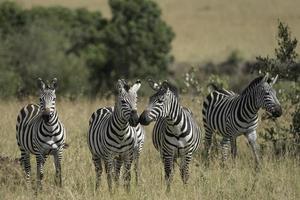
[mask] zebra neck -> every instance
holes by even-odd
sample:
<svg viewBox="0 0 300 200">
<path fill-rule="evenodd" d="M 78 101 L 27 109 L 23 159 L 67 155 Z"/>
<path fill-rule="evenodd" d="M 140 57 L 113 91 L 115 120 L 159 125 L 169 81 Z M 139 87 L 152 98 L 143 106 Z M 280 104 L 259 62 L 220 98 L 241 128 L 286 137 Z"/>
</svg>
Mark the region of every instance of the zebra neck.
<svg viewBox="0 0 300 200">
<path fill-rule="evenodd" d="M 175 96 L 174 98 L 169 109 L 170 109 L 169 115 L 166 117 L 167 121 L 168 124 L 174 126 L 174 125 L 178 125 L 180 122 L 182 118 L 183 112 L 183 108 L 179 104 L 177 100 L 176 98 L 175 100 Z"/>
<path fill-rule="evenodd" d="M 56 111 L 55 112 L 53 116 L 52 116 L 48 122 L 45 122 L 43 119 L 41 125 L 42 130 L 44 133 L 48 133 L 49 135 L 53 134 L 56 129 L 57 131 L 58 125 L 59 127 L 58 119 L 58 115 Z"/>
<path fill-rule="evenodd" d="M 111 130 L 117 135 L 124 135 L 127 131 L 125 130 L 128 130 L 129 126 L 129 122 L 121 116 L 121 115 L 116 109 L 115 112 L 113 112 L 112 120 L 110 126 Z"/>
<path fill-rule="evenodd" d="M 257 95 L 252 91 L 241 96 L 241 100 L 240 98 L 242 109 L 241 107 L 240 112 L 242 112 L 243 116 L 247 116 L 248 119 L 252 119 L 257 117 L 257 115 L 259 108 L 257 99 Z"/>
</svg>

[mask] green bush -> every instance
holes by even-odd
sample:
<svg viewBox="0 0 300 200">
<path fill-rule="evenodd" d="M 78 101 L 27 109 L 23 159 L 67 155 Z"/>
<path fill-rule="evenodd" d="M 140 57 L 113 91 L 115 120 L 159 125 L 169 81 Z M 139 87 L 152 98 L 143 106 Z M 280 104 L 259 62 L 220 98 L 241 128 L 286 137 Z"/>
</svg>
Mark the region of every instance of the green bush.
<svg viewBox="0 0 300 200">
<path fill-rule="evenodd" d="M 71 98 L 83 95 L 102 94 L 112 90 L 111 86 L 120 77 L 131 79 L 142 79 L 148 77 L 159 78 L 167 74 L 167 67 L 172 60 L 170 43 L 174 37 L 172 30 L 160 18 L 161 12 L 155 3 L 147 0 L 111 0 L 110 4 L 113 16 L 111 20 L 104 19 L 100 12 L 92 12 L 85 9 L 78 9 L 74 10 L 61 7 L 35 7 L 31 9 L 23 9 L 15 3 L 5 2 L 0 4 L 0 38 L 1 44 L 0 53 L 0 84 L 12 79 L 10 86 L 0 91 L 0 97 L 21 96 L 26 96 L 34 94 L 36 90 L 36 78 L 41 77 L 45 79 L 51 79 L 54 75 L 60 80 L 60 93 Z"/>
<path fill-rule="evenodd" d="M 18 91 L 11 91 L 11 95 L 17 93 L 18 97 L 27 96 L 36 92 L 36 80 L 39 76 L 45 79 L 49 79 L 56 76 L 62 83 L 59 92 L 66 94 L 77 95 L 85 91 L 81 87 L 87 88 L 88 72 L 87 68 L 84 65 L 83 61 L 72 55 L 66 55 L 65 51 L 70 45 L 70 44 L 59 30 L 51 29 L 47 21 L 37 20 L 31 24 L 26 26 L 25 32 L 19 33 L 15 33 L 8 36 L 6 40 L 8 43 L 5 50 L 4 61 L 5 65 L 10 67 L 9 68 L 8 74 L 15 74 L 19 79 L 18 88 L 15 86 L 10 88 Z"/>
<path fill-rule="evenodd" d="M 112 12 L 112 19 L 105 28 L 105 44 L 107 47 L 107 62 L 104 68 L 110 78 L 107 84 L 111 86 L 111 81 L 114 81 L 121 76 L 125 78 L 131 79 L 152 77 L 158 79 L 166 76 L 168 66 L 172 61 L 172 57 L 170 54 L 171 46 L 171 42 L 174 37 L 174 34 L 169 26 L 161 20 L 161 12 L 156 3 L 148 0 L 110 0 L 109 2 Z"/>
<path fill-rule="evenodd" d="M 293 110 L 293 119 L 289 126 L 284 123 L 280 122 L 280 119 L 276 120 L 274 119 L 268 122 L 271 128 L 265 128 L 263 135 L 264 142 L 270 142 L 273 144 L 273 148 L 275 155 L 280 156 L 288 154 L 296 155 L 300 153 L 300 144 L 298 127 L 300 127 L 300 122 L 299 118 L 300 114 L 300 100 L 299 96 L 300 86 L 299 82 L 300 72 L 300 63 L 297 59 L 298 55 L 295 50 L 297 45 L 297 39 L 291 37 L 291 33 L 287 25 L 279 21 L 278 26 L 278 36 L 277 40 L 278 46 L 275 50 L 275 58 L 265 57 L 257 57 L 257 62 L 252 69 L 259 73 L 264 73 L 268 72 L 274 76 L 278 74 L 281 81 L 280 83 L 276 85 L 279 91 L 278 96 L 281 102 L 289 102 L 291 109 L 288 105 L 283 108 L 283 111 Z"/>
</svg>

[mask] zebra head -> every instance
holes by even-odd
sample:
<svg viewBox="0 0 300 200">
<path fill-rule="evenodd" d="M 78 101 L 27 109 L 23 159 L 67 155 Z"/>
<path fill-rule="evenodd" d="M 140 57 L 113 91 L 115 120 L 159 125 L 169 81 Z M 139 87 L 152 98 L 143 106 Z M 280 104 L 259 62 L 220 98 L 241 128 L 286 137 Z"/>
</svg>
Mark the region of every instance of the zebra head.
<svg viewBox="0 0 300 200">
<path fill-rule="evenodd" d="M 56 98 L 55 91 L 57 87 L 57 80 L 55 77 L 50 84 L 45 84 L 41 78 L 39 78 L 38 81 L 38 85 L 40 89 L 40 109 L 42 114 L 42 118 L 47 122 L 54 116 L 55 112 L 55 104 Z"/>
<path fill-rule="evenodd" d="M 158 84 L 150 79 L 148 81 L 150 86 L 156 93 L 152 95 L 149 99 L 149 103 L 147 108 L 143 112 L 141 115 L 139 120 L 142 125 L 148 125 L 153 121 L 157 120 L 159 118 L 163 117 L 167 117 L 170 113 L 170 108 L 172 103 L 172 99 L 175 95 L 177 98 L 177 89 L 166 81 L 165 80 L 162 84 Z"/>
<path fill-rule="evenodd" d="M 136 127 L 138 125 L 139 121 L 139 117 L 137 113 L 137 92 L 139 89 L 141 85 L 141 81 L 137 80 L 131 87 L 125 80 L 121 79 L 122 80 L 118 80 L 117 87 L 118 93 L 116 103 L 116 111 L 119 112 L 119 116 L 129 122 L 130 126 Z"/>
<path fill-rule="evenodd" d="M 258 100 L 258 102 L 259 106 L 260 106 L 268 112 L 274 117 L 280 117 L 282 114 L 282 109 L 280 104 L 277 98 L 276 93 L 272 86 L 275 84 L 278 78 L 278 75 L 272 79 L 270 78 L 268 72 L 262 79 L 257 88 L 257 93 L 260 97 Z"/>
</svg>

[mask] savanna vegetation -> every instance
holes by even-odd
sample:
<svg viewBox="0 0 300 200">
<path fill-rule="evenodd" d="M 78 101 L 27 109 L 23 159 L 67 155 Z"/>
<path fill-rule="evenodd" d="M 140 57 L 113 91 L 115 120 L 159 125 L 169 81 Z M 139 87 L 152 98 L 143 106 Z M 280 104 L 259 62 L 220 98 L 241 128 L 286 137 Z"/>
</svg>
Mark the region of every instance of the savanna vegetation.
<svg viewBox="0 0 300 200">
<path fill-rule="evenodd" d="M 120 77 L 131 79 L 138 77 L 142 79 L 148 76 L 159 78 L 166 76 L 168 71 L 167 67 L 172 62 L 171 49 L 170 43 L 174 37 L 174 33 L 168 25 L 160 19 L 161 12 L 156 3 L 151 1 L 137 0 L 130 1 L 110 0 L 109 3 L 112 14 L 112 19 L 103 18 L 100 12 L 91 12 L 85 9 L 79 9 L 73 10 L 59 6 L 46 8 L 42 7 L 37 7 L 30 9 L 24 9 L 12 2 L 5 2 L 0 5 L 0 40 L 2 45 L 0 49 L 1 89 L 0 97 L 10 97 L 17 96 L 22 97 L 34 94 L 34 88 L 36 77 L 44 78 L 56 76 L 59 80 L 63 80 L 63 84 L 61 84 L 60 93 L 68 97 L 75 98 L 85 95 L 93 96 L 99 93 L 108 93 L 112 91 L 111 85 Z M 9 87 L 5 87 L 5 82 L 10 82 Z"/>
<path fill-rule="evenodd" d="M 92 6 L 87 9 L 77 8 L 75 0 L 70 7 L 35 7 L 34 5 L 50 5 L 32 0 L 32 4 L 7 2 L 0 4 L 0 110 L 1 114 L 0 125 L 0 196 L 4 199 L 35 199 L 34 192 L 26 190 L 24 177 L 18 162 L 19 152 L 15 137 L 16 116 L 20 108 L 30 102 L 38 102 L 36 82 L 37 77 L 49 79 L 56 75 L 59 81 L 57 110 L 67 129 L 67 141 L 70 146 L 65 152 L 63 162 L 63 188 L 57 188 L 54 183 L 54 167 L 51 159 L 46 160 L 43 192 L 38 194 L 37 199 L 198 199 L 300 199 L 300 107 L 299 86 L 300 63 L 296 38 L 293 31 L 286 23 L 277 20 L 277 36 L 268 35 L 275 50 L 273 55 L 259 54 L 253 60 L 249 55 L 244 57 L 242 51 L 232 51 L 226 59 L 217 63 L 212 59 L 208 59 L 201 65 L 195 64 L 194 60 L 187 56 L 190 63 L 178 63 L 175 59 L 184 60 L 179 55 L 188 55 L 188 50 L 182 47 L 194 38 L 187 36 L 183 41 L 179 31 L 188 25 L 182 20 L 196 15 L 188 14 L 178 20 L 175 27 L 169 12 L 161 13 L 159 5 L 165 10 L 176 10 L 180 5 L 167 0 L 159 1 L 133 0 L 127 1 L 109 0 L 105 8 L 110 10 L 110 14 L 103 14 Z M 86 140 L 89 115 L 99 107 L 113 104 L 114 99 L 112 95 L 115 81 L 120 77 L 132 80 L 142 79 L 142 89 L 138 104 L 139 113 L 146 107 L 148 94 L 152 93 L 145 80 L 149 77 L 159 80 L 169 79 L 173 83 L 178 86 L 181 92 L 181 102 L 192 110 L 203 134 L 201 111 L 203 99 L 208 93 L 208 84 L 213 83 L 239 93 L 251 79 L 267 72 L 273 75 L 279 74 L 279 80 L 275 87 L 279 101 L 283 104 L 283 115 L 277 119 L 273 119 L 262 110 L 258 131 L 258 141 L 262 158 L 262 168 L 260 172 L 255 171 L 252 153 L 243 137 L 238 138 L 238 157 L 235 163 L 229 159 L 225 168 L 220 167 L 218 136 L 215 137 L 212 165 L 205 169 L 201 154 L 203 144 L 193 159 L 189 184 L 183 188 L 177 165 L 171 193 L 166 195 L 162 164 L 159 157 L 151 142 L 152 125 L 146 128 L 146 142 L 141 157 L 141 182 L 136 187 L 133 180 L 131 190 L 127 195 L 122 186 L 111 195 L 108 191 L 105 173 L 102 175 L 100 191 L 95 191 L 95 174 Z M 212 23 L 217 21 L 213 14 L 216 2 L 212 1 L 207 7 L 203 7 L 204 11 L 211 13 L 203 19 L 212 18 Z M 175 32 L 182 40 L 175 39 L 175 50 L 171 51 L 171 43 L 175 37 Z M 32 157 L 32 176 L 35 180 L 35 159 Z M 235 37 L 237 48 L 243 45 L 240 39 Z M 172 22 L 172 28 L 163 19 Z M 238 20 L 235 14 L 230 18 Z M 294 24 L 294 20 L 286 20 L 290 23 Z M 191 4 L 192 10 L 198 7 Z M 259 39 L 251 41 L 260 43 Z M 241 4 L 233 4 L 238 8 Z M 182 50 L 178 48 L 180 42 Z"/>
<path fill-rule="evenodd" d="M 43 192 L 38 194 L 38 199 L 163 199 L 278 199 L 299 199 L 300 184 L 299 161 L 292 156 L 284 156 L 275 158 L 272 148 L 265 148 L 262 155 L 262 170 L 257 174 L 254 169 L 254 163 L 251 151 L 243 137 L 238 139 L 238 155 L 235 166 L 230 158 L 225 169 L 220 168 L 220 160 L 217 153 L 213 159 L 209 168 L 205 169 L 200 155 L 203 145 L 195 156 L 191 166 L 191 171 L 189 183 L 185 188 L 182 184 L 177 165 L 175 167 L 175 173 L 171 193 L 166 195 L 163 169 L 159 154 L 152 145 L 151 137 L 152 125 L 146 128 L 146 142 L 141 155 L 141 177 L 139 186 L 135 186 L 133 177 L 131 191 L 128 195 L 121 185 L 110 197 L 104 172 L 102 176 L 100 189 L 95 192 L 95 172 L 86 140 L 89 116 L 99 106 L 113 104 L 113 100 L 98 100 L 92 101 L 82 100 L 74 102 L 67 100 L 58 102 L 57 109 L 68 131 L 67 140 L 70 146 L 64 153 L 63 166 L 63 188 L 54 185 L 54 167 L 52 158 L 48 159 L 45 166 L 45 178 L 43 182 Z M 22 101 L 0 102 L 0 113 L 6 113 L 5 118 L 0 119 L 0 151 L 2 156 L 0 168 L 0 194 L 3 199 L 34 199 L 34 190 L 27 192 L 23 175 L 20 165 L 12 159 L 20 157 L 15 138 L 15 126 L 16 114 L 21 106 L 29 101 Z M 187 96 L 181 96 L 182 102 L 194 111 L 198 124 L 201 125 L 201 107 Z M 265 143 L 260 136 L 265 127 L 270 126 L 264 121 L 258 131 L 260 144 Z M 288 125 L 290 118 L 289 114 L 285 112 L 279 123 Z M 144 109 L 148 100 L 143 98 L 139 102 L 139 113 Z M 32 176 L 34 181 L 36 173 L 35 160 L 32 156 Z"/>
</svg>

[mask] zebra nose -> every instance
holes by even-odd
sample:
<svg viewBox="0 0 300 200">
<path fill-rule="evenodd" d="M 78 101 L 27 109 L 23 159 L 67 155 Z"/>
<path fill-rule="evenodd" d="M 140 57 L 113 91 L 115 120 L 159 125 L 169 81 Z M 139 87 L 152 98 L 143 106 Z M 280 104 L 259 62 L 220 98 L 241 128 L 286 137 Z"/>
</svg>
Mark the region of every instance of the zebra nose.
<svg viewBox="0 0 300 200">
<path fill-rule="evenodd" d="M 136 127 L 138 125 L 139 121 L 139 117 L 137 113 L 137 110 L 133 110 L 132 109 L 131 114 L 129 121 L 129 124 L 134 127 Z"/>
<path fill-rule="evenodd" d="M 49 121 L 51 116 L 51 112 L 50 108 L 44 108 L 46 109 L 42 112 L 42 116 L 45 121 Z"/>
<path fill-rule="evenodd" d="M 50 115 L 51 111 L 50 108 L 45 108 L 44 112 L 43 110 L 43 115 Z"/>
<path fill-rule="evenodd" d="M 140 124 L 143 125 L 149 125 L 152 120 L 149 118 L 149 112 L 145 110 L 141 115 L 139 119 Z"/>
<path fill-rule="evenodd" d="M 271 114 L 275 117 L 280 117 L 282 114 L 282 110 L 281 106 L 276 106 L 274 109 L 273 113 Z"/>
</svg>

